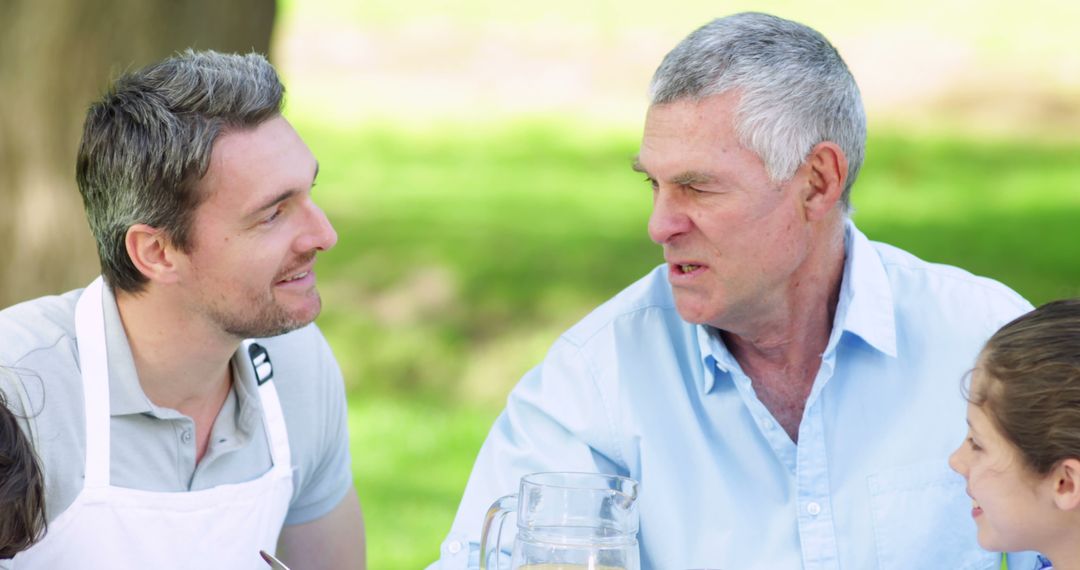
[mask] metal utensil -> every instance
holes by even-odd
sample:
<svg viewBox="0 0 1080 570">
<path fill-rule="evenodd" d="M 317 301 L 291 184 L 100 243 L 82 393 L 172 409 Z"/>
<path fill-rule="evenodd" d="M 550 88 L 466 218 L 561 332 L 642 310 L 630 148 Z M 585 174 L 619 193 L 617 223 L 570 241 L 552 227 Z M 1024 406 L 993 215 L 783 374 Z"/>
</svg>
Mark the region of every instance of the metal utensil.
<svg viewBox="0 0 1080 570">
<path fill-rule="evenodd" d="M 272 555 L 264 551 L 260 551 L 260 554 L 264 560 L 268 563 L 272 570 L 289 570 L 289 568 L 279 560 Z"/>
</svg>

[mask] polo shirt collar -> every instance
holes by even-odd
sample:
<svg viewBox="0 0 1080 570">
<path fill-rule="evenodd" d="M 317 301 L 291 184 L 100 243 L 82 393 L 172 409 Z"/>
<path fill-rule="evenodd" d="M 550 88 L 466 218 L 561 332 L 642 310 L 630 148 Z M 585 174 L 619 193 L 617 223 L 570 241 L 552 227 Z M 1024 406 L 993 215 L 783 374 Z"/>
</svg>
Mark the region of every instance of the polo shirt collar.
<svg viewBox="0 0 1080 570">
<path fill-rule="evenodd" d="M 109 378 L 111 416 L 146 413 L 152 413 L 155 408 L 140 386 L 131 350 L 111 286 L 107 282 L 103 288 L 103 304 Z"/>
<path fill-rule="evenodd" d="M 858 337 L 875 349 L 891 357 L 896 357 L 896 327 L 892 292 L 888 276 L 879 256 L 868 238 L 856 228 L 852 221 L 847 220 L 845 228 L 845 260 L 841 286 L 833 327 L 840 328 L 841 333 L 850 333 Z M 705 362 L 707 373 L 703 375 L 703 391 L 707 393 L 711 391 L 715 383 L 716 372 L 729 372 L 740 367 L 715 328 L 700 324 L 695 326 L 698 345 Z M 825 354 L 835 351 L 840 335 L 833 334 Z"/>
<path fill-rule="evenodd" d="M 103 302 L 109 378 L 111 416 L 139 414 L 150 414 L 160 417 L 180 417 L 177 413 L 154 405 L 141 387 L 130 346 L 118 309 L 112 288 L 106 284 L 103 288 Z M 240 436 L 251 432 L 260 417 L 261 404 L 255 374 L 243 344 L 232 357 L 231 364 L 233 372 L 233 389 L 238 407 L 236 418 L 236 428 Z"/>
</svg>

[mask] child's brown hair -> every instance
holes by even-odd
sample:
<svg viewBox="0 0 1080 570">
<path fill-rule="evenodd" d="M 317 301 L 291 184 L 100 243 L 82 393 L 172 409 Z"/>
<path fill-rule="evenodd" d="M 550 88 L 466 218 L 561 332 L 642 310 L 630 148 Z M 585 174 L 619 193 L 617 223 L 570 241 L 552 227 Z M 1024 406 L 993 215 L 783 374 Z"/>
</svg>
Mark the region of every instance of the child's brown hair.
<svg viewBox="0 0 1080 570">
<path fill-rule="evenodd" d="M 0 393 L 0 559 L 9 559 L 36 542 L 44 533 L 46 525 L 44 505 L 44 481 L 34 451 Z"/>
<path fill-rule="evenodd" d="M 970 396 L 971 401 L 984 409 L 1008 440 L 1019 448 L 1028 466 L 1038 475 L 1045 475 L 1063 459 L 1080 457 L 1080 298 L 1048 303 L 1010 322 L 993 335 L 983 350 L 976 367 L 985 380 Z"/>
</svg>

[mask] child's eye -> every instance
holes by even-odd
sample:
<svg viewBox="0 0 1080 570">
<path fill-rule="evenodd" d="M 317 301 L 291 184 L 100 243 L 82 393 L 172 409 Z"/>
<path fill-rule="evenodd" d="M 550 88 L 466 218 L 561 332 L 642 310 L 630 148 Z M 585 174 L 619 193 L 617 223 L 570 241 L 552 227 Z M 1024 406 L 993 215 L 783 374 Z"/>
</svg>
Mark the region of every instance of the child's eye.
<svg viewBox="0 0 1080 570">
<path fill-rule="evenodd" d="M 973 438 L 969 437 L 967 441 L 973 451 L 978 451 L 982 450 L 981 446 L 978 445 Z"/>
</svg>

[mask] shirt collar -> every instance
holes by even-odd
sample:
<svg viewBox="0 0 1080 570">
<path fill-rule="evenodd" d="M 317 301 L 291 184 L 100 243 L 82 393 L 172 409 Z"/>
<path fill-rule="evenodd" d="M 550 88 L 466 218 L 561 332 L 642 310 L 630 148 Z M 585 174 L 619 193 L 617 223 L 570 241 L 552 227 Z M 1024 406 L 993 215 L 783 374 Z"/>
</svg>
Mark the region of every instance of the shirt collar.
<svg viewBox="0 0 1080 570">
<path fill-rule="evenodd" d="M 117 416 L 148 413 L 160 417 L 177 417 L 175 412 L 167 412 L 150 401 L 141 386 L 126 333 L 118 309 L 114 293 L 108 285 L 103 290 L 103 303 L 108 364 L 111 416 Z M 239 408 L 236 422 L 238 431 L 248 432 L 260 417 L 258 413 L 261 407 L 257 384 L 250 360 L 247 356 L 246 344 L 242 344 L 232 358 L 233 386 Z"/>
<path fill-rule="evenodd" d="M 103 306 L 109 377 L 110 403 L 111 416 L 146 413 L 152 413 L 155 407 L 141 388 L 130 347 L 112 288 L 106 284 L 103 288 Z"/>
<path fill-rule="evenodd" d="M 845 259 L 840 293 L 834 319 L 834 327 L 857 336 L 877 350 L 891 357 L 896 357 L 896 333 L 894 307 L 890 282 L 881 260 L 869 239 L 848 219 L 845 229 Z M 713 326 L 695 325 L 698 345 L 705 362 L 707 372 L 703 379 L 703 391 L 709 393 L 715 384 L 715 374 L 710 371 L 729 372 L 740 367 Z M 825 352 L 835 351 L 835 343 L 830 343 Z"/>
<path fill-rule="evenodd" d="M 849 220 L 846 229 L 846 244 L 848 253 L 845 263 L 843 282 L 835 320 L 845 331 L 856 335 L 873 348 L 891 357 L 897 357 L 897 340 L 894 304 L 891 283 L 880 257 L 868 238 Z"/>
</svg>

